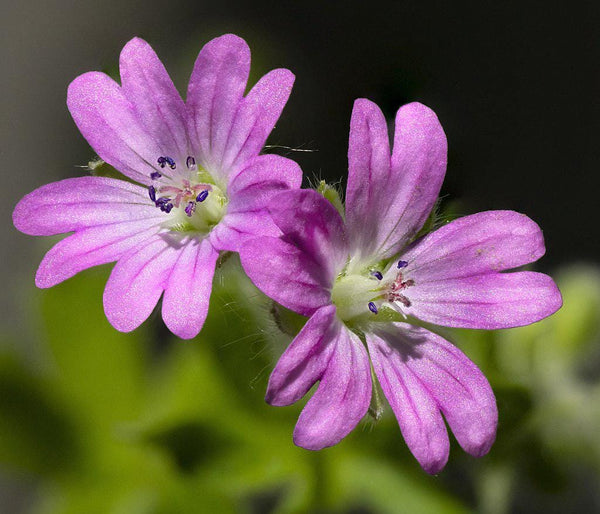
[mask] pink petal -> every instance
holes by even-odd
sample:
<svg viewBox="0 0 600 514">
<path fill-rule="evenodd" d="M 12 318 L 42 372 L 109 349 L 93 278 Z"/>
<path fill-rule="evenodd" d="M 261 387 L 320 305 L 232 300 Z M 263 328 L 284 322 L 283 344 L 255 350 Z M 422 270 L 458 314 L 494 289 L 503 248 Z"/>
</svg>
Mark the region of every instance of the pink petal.
<svg viewBox="0 0 600 514">
<path fill-rule="evenodd" d="M 143 244 L 160 230 L 160 226 L 151 224 L 146 220 L 132 220 L 86 228 L 81 230 L 57 243 L 45 256 L 38 269 L 36 276 L 36 285 L 41 288 L 51 287 L 73 276 L 77 273 L 85 269 L 117 260 L 132 249 Z"/>
<path fill-rule="evenodd" d="M 434 112 L 417 102 L 403 106 L 397 113 L 393 153 L 390 160 L 386 125 L 383 115 L 375 104 L 365 99 L 355 101 L 351 123 L 349 150 L 349 174 L 346 213 L 354 253 L 360 261 L 360 256 L 368 256 L 370 261 L 389 257 L 398 252 L 418 231 L 426 220 L 438 196 L 445 172 L 447 147 L 445 135 Z"/>
<path fill-rule="evenodd" d="M 281 193 L 273 198 L 270 210 L 273 220 L 283 233 L 285 241 L 293 244 L 313 262 L 312 267 L 318 267 L 319 271 L 312 271 L 322 276 L 321 283 L 327 287 L 331 287 L 335 279 L 346 263 L 348 256 L 348 247 L 343 220 L 333 205 L 317 192 L 313 190 L 294 190 Z"/>
<path fill-rule="evenodd" d="M 435 113 L 424 105 L 417 103 L 412 103 L 401 107 L 396 116 L 396 126 L 391 163 L 390 180 L 379 190 L 385 193 L 379 198 L 373 200 L 372 208 L 376 210 L 380 226 L 378 229 L 377 246 L 374 253 L 382 257 L 389 257 L 395 254 L 411 240 L 427 220 L 438 196 L 446 170 L 447 152 L 446 137 Z"/>
<path fill-rule="evenodd" d="M 352 431 L 367 412 L 371 398 L 372 386 L 369 359 L 365 348 L 358 337 L 343 326 L 341 322 L 336 321 L 336 332 L 330 343 L 334 348 L 326 368 L 322 375 L 318 388 L 301 413 L 294 431 L 294 444 L 310 450 L 317 450 L 337 444 L 342 439 Z"/>
<path fill-rule="evenodd" d="M 250 65 L 250 51 L 244 40 L 232 34 L 227 34 L 211 41 L 203 47 L 198 56 L 188 86 L 187 103 L 191 117 L 191 125 L 190 132 L 193 137 L 201 164 L 211 171 L 225 174 L 221 164 L 234 117 L 242 98 L 247 82 Z"/>
<path fill-rule="evenodd" d="M 290 189 L 297 189 L 301 186 L 302 178 L 302 170 L 296 162 L 278 155 L 269 154 L 256 157 L 248 162 L 242 171 L 232 179 L 227 190 L 230 201 L 227 212 L 243 212 L 265 207 L 271 199 L 274 193 Z"/>
<path fill-rule="evenodd" d="M 287 69 L 275 69 L 262 77 L 243 100 L 237 113 L 229 136 L 222 164 L 223 169 L 229 169 L 232 176 L 244 167 L 244 163 L 258 154 L 266 143 L 267 138 L 273 129 L 289 97 L 295 78 L 293 74 Z"/>
<path fill-rule="evenodd" d="M 339 329 L 335 321 L 335 306 L 327 305 L 318 309 L 308 321 L 280 358 L 270 377 L 265 400 L 270 404 L 276 406 L 284 406 L 294 403 L 304 396 L 316 382 L 320 380 L 328 364 L 335 346 L 335 342 Z"/>
<path fill-rule="evenodd" d="M 73 118 L 79 129 L 88 142 L 101 158 L 124 174 L 140 183 L 150 184 L 149 176 L 155 169 L 156 158 L 164 154 L 164 150 L 151 136 L 143 126 L 133 106 L 116 83 L 105 74 L 97 72 L 90 72 L 77 77 L 68 87 L 67 104 Z"/>
<path fill-rule="evenodd" d="M 228 188 L 229 203 L 227 207 L 227 213 L 218 225 L 211 231 L 211 240 L 218 250 L 238 251 L 244 241 L 252 237 L 263 236 L 280 236 L 280 230 L 271 219 L 267 209 L 274 194 L 289 189 L 296 189 L 300 187 L 302 179 L 302 172 L 300 168 L 294 161 L 275 155 L 261 155 L 250 161 L 247 167 L 233 179 Z"/>
<path fill-rule="evenodd" d="M 186 130 L 186 110 L 185 105 L 163 65 L 149 44 L 140 38 L 134 38 L 125 45 L 120 56 L 120 69 L 123 92 L 132 105 L 139 119 L 147 132 L 164 151 L 164 155 L 170 156 L 184 163 L 190 151 Z"/>
<path fill-rule="evenodd" d="M 107 282 L 104 294 L 104 310 L 109 321 L 117 330 L 128 332 L 135 329 L 151 314 L 168 282 L 171 271 L 175 265 L 186 241 L 177 242 L 168 234 L 159 234 L 147 240 L 144 244 L 125 255 L 117 262 Z"/>
<path fill-rule="evenodd" d="M 260 237 L 251 239 L 242 245 L 240 252 L 241 263 L 246 273 L 257 287 L 268 296 L 287 308 L 304 315 L 310 316 L 319 308 L 329 304 L 331 300 L 329 288 L 331 284 L 328 276 L 324 275 L 323 270 L 309 255 L 301 250 L 295 245 L 274 237 Z"/>
<path fill-rule="evenodd" d="M 498 415 L 495 399 L 488 381 L 478 368 L 458 349 L 442 338 L 422 328 L 402 323 L 395 323 L 374 335 L 366 335 L 375 370 L 386 395 L 398 419 L 407 443 L 415 456 L 428 472 L 435 473 L 441 470 L 447 459 L 447 434 L 441 418 L 432 411 L 441 410 L 461 447 L 470 454 L 479 457 L 487 453 L 495 439 Z M 414 417 L 412 409 L 427 405 L 426 417 Z M 395 377 L 405 384 L 393 384 Z M 402 399 L 405 394 L 411 395 L 407 402 Z M 412 444 L 406 436 L 405 431 L 410 434 Z M 419 400 L 413 391 L 418 391 Z"/>
<path fill-rule="evenodd" d="M 387 124 L 383 114 L 376 104 L 366 99 L 357 99 L 354 104 L 350 125 L 349 147 L 348 152 L 349 171 L 346 195 L 346 221 L 350 240 L 354 248 L 353 254 L 369 255 L 376 249 L 387 234 L 379 233 L 382 228 L 380 216 L 387 207 L 385 202 L 390 194 L 388 189 L 390 180 L 390 153 Z"/>
<path fill-rule="evenodd" d="M 449 452 L 449 440 L 445 425 L 436 402 L 420 379 L 407 365 L 407 360 L 416 354 L 417 348 L 413 350 L 411 346 L 397 348 L 392 344 L 388 345 L 384 339 L 374 334 L 366 334 L 369 351 L 375 372 L 384 393 L 398 421 L 403 436 L 410 450 L 426 472 L 433 474 L 438 473 L 447 463 Z"/>
<path fill-rule="evenodd" d="M 552 314 L 561 307 L 562 303 L 560 292 L 552 279 L 544 274 L 532 272 L 517 272 L 504 274 L 495 273 L 462 278 L 442 279 L 435 281 L 420 283 L 415 278 L 416 284 L 403 292 L 413 305 L 405 311 L 424 321 L 446 326 L 468 328 L 491 329 L 508 328 L 526 325 L 540 320 Z"/>
<path fill-rule="evenodd" d="M 164 295 L 162 309 L 163 320 L 169 329 L 176 335 L 185 339 L 193 338 L 199 333 L 207 316 L 216 262 L 219 254 L 210 243 L 208 239 L 198 240 L 192 239 L 180 249 L 178 258 L 169 276 Z"/>
<path fill-rule="evenodd" d="M 244 242 L 255 237 L 265 236 L 278 237 L 281 233 L 278 227 L 275 225 L 266 209 L 258 209 L 260 210 L 245 212 L 228 212 L 220 222 L 212 230 L 210 234 L 210 240 L 214 247 L 221 251 L 228 251 L 239 252 Z"/>
<path fill-rule="evenodd" d="M 457 219 L 424 237 L 407 252 L 402 255 L 402 259 L 407 261 L 408 265 L 404 270 L 404 274 L 415 280 L 418 284 L 468 276 L 514 268 L 537 260 L 544 254 L 545 250 L 542 232 L 536 223 L 524 215 L 511 211 L 487 211 Z"/>
<path fill-rule="evenodd" d="M 155 224 L 155 219 L 160 219 L 162 213 L 156 208 L 149 198 L 147 189 L 121 180 L 99 177 L 78 177 L 48 184 L 37 189 L 25 196 L 17 205 L 13 213 L 13 222 L 18 230 L 31 235 L 51 235 L 83 229 L 88 227 L 124 221 L 147 219 L 147 225 Z"/>
</svg>

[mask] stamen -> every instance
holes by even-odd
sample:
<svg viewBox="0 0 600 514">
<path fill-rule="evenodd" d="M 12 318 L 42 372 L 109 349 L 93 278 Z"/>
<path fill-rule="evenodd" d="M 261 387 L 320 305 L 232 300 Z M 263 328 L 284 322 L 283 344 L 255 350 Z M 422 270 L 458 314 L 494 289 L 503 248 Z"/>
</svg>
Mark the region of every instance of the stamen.
<svg viewBox="0 0 600 514">
<path fill-rule="evenodd" d="M 150 178 L 153 180 L 156 180 L 163 176 L 162 175 L 162 174 L 156 171 L 157 172 L 153 172 L 150 174 Z"/>
<path fill-rule="evenodd" d="M 380 271 L 374 270 L 376 271 L 371 271 L 371 275 L 375 277 L 376 279 L 381 281 L 383 279 L 383 275 Z"/>
<path fill-rule="evenodd" d="M 158 157 L 157 161 L 161 168 L 164 168 L 166 163 L 166 158 L 161 156 L 159 157 Z"/>
<path fill-rule="evenodd" d="M 207 190 L 203 190 L 197 195 L 196 200 L 198 202 L 203 202 L 208 197 L 209 191 Z"/>
<path fill-rule="evenodd" d="M 156 190 L 154 186 L 149 186 L 148 191 L 150 199 L 154 202 L 156 202 Z"/>
<path fill-rule="evenodd" d="M 378 310 L 374 302 L 369 302 L 368 306 L 369 310 L 375 314 L 379 313 L 378 312 Z"/>
<path fill-rule="evenodd" d="M 397 264 L 397 268 L 400 269 L 406 267 L 408 264 L 408 262 L 403 260 L 399 260 Z"/>
<path fill-rule="evenodd" d="M 184 210 L 188 217 L 190 217 L 194 214 L 196 207 L 196 203 L 190 200 Z"/>
<path fill-rule="evenodd" d="M 160 208 L 160 210 L 164 212 L 169 213 L 173 207 L 173 205 L 171 202 L 170 198 L 166 197 L 159 197 L 155 202 L 156 207 Z"/>
<path fill-rule="evenodd" d="M 188 156 L 186 160 L 186 165 L 188 168 L 189 169 L 193 169 L 196 163 L 195 158 L 192 156 Z"/>
<path fill-rule="evenodd" d="M 169 156 L 165 156 L 164 158 L 166 163 L 168 164 L 171 169 L 175 169 L 176 167 L 175 161 L 170 157 Z"/>
</svg>

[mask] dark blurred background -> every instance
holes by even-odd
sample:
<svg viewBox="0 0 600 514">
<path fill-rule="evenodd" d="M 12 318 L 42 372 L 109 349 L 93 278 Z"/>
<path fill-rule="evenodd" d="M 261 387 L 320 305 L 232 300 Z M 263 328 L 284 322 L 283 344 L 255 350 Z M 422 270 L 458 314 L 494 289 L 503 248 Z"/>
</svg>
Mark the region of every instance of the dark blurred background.
<svg viewBox="0 0 600 514">
<path fill-rule="evenodd" d="M 145 38 L 160 56 L 183 94 L 196 54 L 205 42 L 228 31 L 244 37 L 253 51 L 252 81 L 274 67 L 289 67 L 297 76 L 290 101 L 268 143 L 313 151 L 288 154 L 302 165 L 305 175 L 334 181 L 346 177 L 348 127 L 353 100 L 364 96 L 379 104 L 390 121 L 401 104 L 417 100 L 436 110 L 449 140 L 449 166 L 442 192 L 459 215 L 486 209 L 513 209 L 527 214 L 540 224 L 546 236 L 547 254 L 536 267 L 548 273 L 573 262 L 597 263 L 600 256 L 597 215 L 600 114 L 598 64 L 600 60 L 600 3 L 595 1 L 559 2 L 437 2 L 429 1 L 367 2 L 325 2 L 162 0 L 28 0 L 3 2 L 1 6 L 1 151 L 5 186 L 2 190 L 2 287 L 3 339 L 19 340 L 20 351 L 34 353 L 39 326 L 30 313 L 36 294 L 32 286 L 35 269 L 50 241 L 30 238 L 15 231 L 9 219 L 17 199 L 46 182 L 86 173 L 76 166 L 85 165 L 93 154 L 71 120 L 65 104 L 67 86 L 74 77 L 91 69 L 115 73 L 120 49 L 133 35 Z"/>
</svg>

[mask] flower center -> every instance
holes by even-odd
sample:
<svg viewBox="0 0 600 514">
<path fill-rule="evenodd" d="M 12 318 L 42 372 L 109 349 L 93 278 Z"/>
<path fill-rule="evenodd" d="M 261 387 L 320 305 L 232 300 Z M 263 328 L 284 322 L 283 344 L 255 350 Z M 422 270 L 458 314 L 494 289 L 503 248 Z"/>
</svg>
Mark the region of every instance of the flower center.
<svg viewBox="0 0 600 514">
<path fill-rule="evenodd" d="M 194 156 L 188 156 L 184 166 L 178 166 L 175 160 L 168 156 L 161 156 L 157 158 L 158 170 L 149 174 L 153 182 L 148 188 L 149 197 L 161 211 L 165 213 L 165 227 L 178 232 L 191 232 L 208 233 L 222 218 L 226 210 L 227 198 L 222 189 L 216 185 L 211 175 L 201 167 L 197 165 Z M 167 167 L 175 173 L 163 173 Z"/>
<path fill-rule="evenodd" d="M 383 321 L 390 321 L 389 316 L 381 317 L 380 310 L 387 308 L 388 313 L 394 314 L 391 309 L 398 312 L 405 317 L 405 310 L 413 305 L 407 295 L 407 289 L 415 285 L 414 279 L 407 278 L 404 268 L 409 264 L 405 261 L 400 260 L 381 268 L 388 268 L 385 272 L 372 268 L 368 268 L 358 273 L 349 273 L 345 270 L 337 277 L 331 292 L 331 299 L 336 306 L 338 315 L 344 322 L 358 325 L 362 322 Z"/>
</svg>

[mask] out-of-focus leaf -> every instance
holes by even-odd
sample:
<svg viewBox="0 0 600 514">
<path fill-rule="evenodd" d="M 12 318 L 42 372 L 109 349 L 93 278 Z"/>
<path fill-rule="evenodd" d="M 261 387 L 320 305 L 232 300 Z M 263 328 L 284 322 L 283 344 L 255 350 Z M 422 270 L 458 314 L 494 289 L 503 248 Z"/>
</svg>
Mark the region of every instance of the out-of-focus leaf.
<svg viewBox="0 0 600 514">
<path fill-rule="evenodd" d="M 71 471 L 81 462 L 79 435 L 64 406 L 56 396 L 47 382 L 36 376 L 12 355 L 2 354 L 0 358 L 0 461 L 6 465 L 35 473 L 59 475 L 66 471 Z"/>
<path fill-rule="evenodd" d="M 534 407 L 533 400 L 527 388 L 513 384 L 507 383 L 505 384 L 496 384 L 494 388 L 499 414 L 498 432 L 496 440 L 488 458 L 495 460 L 504 460 L 515 455 L 519 455 L 527 445 L 526 441 L 531 437 L 530 418 Z"/>
<path fill-rule="evenodd" d="M 563 307 L 551 317 L 529 326 L 498 332 L 498 343 L 497 350 L 499 366 L 512 376 L 537 388 L 559 387 L 562 379 L 574 374 L 590 355 L 592 343 L 598 342 L 600 333 L 600 272 L 592 267 L 574 267 L 558 275 L 557 282 L 563 296 Z"/>
<path fill-rule="evenodd" d="M 86 271 L 50 289 L 43 292 L 43 316 L 54 383 L 81 419 L 87 420 L 90 429 L 110 430 L 112 423 L 129 419 L 135 416 L 139 409 L 143 393 L 145 356 L 142 341 L 144 337 L 144 327 L 130 334 L 118 333 L 106 320 L 102 306 L 102 292 L 108 276 L 108 269 L 104 267 Z"/>
<path fill-rule="evenodd" d="M 433 513 L 448 514 L 464 514 L 470 510 L 434 484 L 435 479 L 422 474 L 419 479 L 399 466 L 394 466 L 383 460 L 379 460 L 347 452 L 339 455 L 337 459 L 331 461 L 332 470 L 331 475 L 333 481 L 329 486 L 338 498 L 336 502 L 344 505 L 348 508 L 360 506 L 368 512 L 374 512 L 384 514 L 429 514 Z"/>
</svg>

